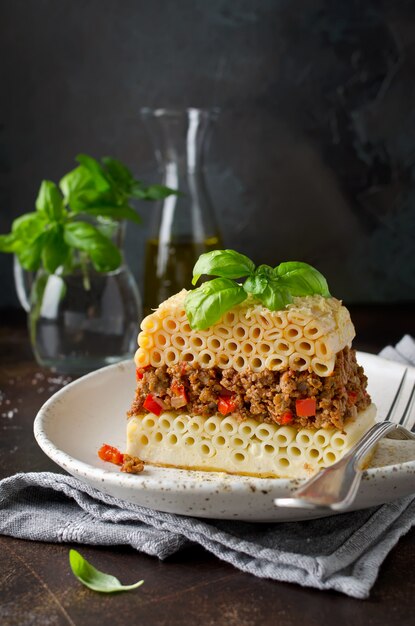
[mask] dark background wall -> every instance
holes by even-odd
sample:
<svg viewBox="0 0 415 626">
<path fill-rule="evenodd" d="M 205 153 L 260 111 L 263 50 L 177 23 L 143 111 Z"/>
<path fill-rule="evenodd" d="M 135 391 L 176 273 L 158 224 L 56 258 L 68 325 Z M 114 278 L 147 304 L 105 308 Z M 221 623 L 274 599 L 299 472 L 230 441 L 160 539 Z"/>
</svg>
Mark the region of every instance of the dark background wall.
<svg viewBox="0 0 415 626">
<path fill-rule="evenodd" d="M 228 0 L 0 0 L 0 232 L 7 232 L 14 216 L 32 209 L 41 178 L 56 180 L 73 166 L 73 156 L 82 151 L 99 157 L 108 154 L 124 160 L 142 179 L 157 180 L 157 168 L 148 136 L 139 116 L 140 107 L 218 106 L 223 110 L 213 132 L 206 163 L 209 185 L 226 244 L 250 255 L 255 261 L 273 264 L 289 259 L 304 260 L 316 265 L 327 277 L 333 293 L 351 303 L 409 301 L 415 300 L 415 5 L 412 1 Z M 128 233 L 127 256 L 136 276 L 141 281 L 146 220 L 142 228 L 132 227 Z M 0 255 L 0 307 L 18 306 L 13 286 L 11 257 Z M 141 211 L 148 215 L 152 207 L 146 204 Z"/>
</svg>

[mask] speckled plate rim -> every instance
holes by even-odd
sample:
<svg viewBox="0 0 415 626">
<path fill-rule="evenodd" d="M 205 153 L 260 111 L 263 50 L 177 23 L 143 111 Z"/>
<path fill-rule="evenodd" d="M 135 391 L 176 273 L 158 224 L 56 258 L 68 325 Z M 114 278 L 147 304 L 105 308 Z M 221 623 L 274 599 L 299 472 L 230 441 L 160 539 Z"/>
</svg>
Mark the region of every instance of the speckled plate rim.
<svg viewBox="0 0 415 626">
<path fill-rule="evenodd" d="M 41 449 L 55 462 L 70 473 L 81 478 L 88 478 L 111 485 L 137 489 L 141 487 L 157 489 L 165 478 L 173 475 L 181 479 L 174 484 L 174 489 L 178 491 L 192 489 L 202 492 L 210 492 L 216 489 L 229 491 L 252 492 L 252 487 L 270 492 L 288 493 L 297 487 L 301 480 L 297 479 L 273 479 L 237 476 L 211 472 L 193 471 L 151 467 L 151 475 L 134 475 L 122 473 L 115 466 L 108 469 L 92 465 L 74 457 L 57 446 L 48 434 L 48 422 L 59 404 L 76 388 L 97 382 L 105 375 L 110 375 L 120 370 L 128 376 L 132 371 L 133 365 L 132 361 L 124 361 L 94 371 L 68 384 L 49 398 L 39 411 L 34 422 L 34 435 Z M 408 461 L 404 463 L 395 463 L 386 467 L 370 468 L 365 473 L 368 477 L 375 478 L 378 474 L 393 473 L 395 478 L 402 469 L 415 469 L 415 461 Z M 358 362 L 364 361 L 365 367 L 371 362 L 377 366 L 384 364 L 401 365 L 371 354 L 358 352 Z M 410 377 L 415 378 L 415 368 L 409 366 Z M 97 458 L 97 465 L 102 462 Z"/>
</svg>

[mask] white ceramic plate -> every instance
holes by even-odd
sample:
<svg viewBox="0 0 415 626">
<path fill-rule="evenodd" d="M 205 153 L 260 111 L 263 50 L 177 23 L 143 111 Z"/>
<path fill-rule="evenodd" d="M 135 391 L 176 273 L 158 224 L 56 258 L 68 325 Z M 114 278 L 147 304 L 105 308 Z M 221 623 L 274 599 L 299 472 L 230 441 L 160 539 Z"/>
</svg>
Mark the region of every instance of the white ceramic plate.
<svg viewBox="0 0 415 626">
<path fill-rule="evenodd" d="M 136 475 L 121 473 L 118 467 L 101 461 L 96 452 L 104 442 L 125 450 L 126 412 L 134 396 L 135 384 L 134 365 L 132 361 L 109 366 L 80 378 L 59 391 L 46 402 L 37 415 L 34 426 L 35 438 L 46 454 L 69 473 L 106 494 L 153 509 L 187 515 L 210 518 L 235 519 L 250 521 L 283 521 L 316 518 L 330 513 L 297 509 L 276 508 L 272 503 L 275 497 L 288 497 L 301 481 L 284 479 L 264 479 L 205 472 L 180 470 L 147 466 L 142 474 Z M 415 492 L 415 441 L 383 440 L 369 470 L 365 471 L 357 498 L 350 510 L 373 506 Z M 358 353 L 358 361 L 362 364 L 369 379 L 369 391 L 378 408 L 379 417 L 386 415 L 404 370 L 404 366 L 367 353 Z M 415 380 L 415 368 L 409 368 L 405 386 L 408 390 Z"/>
</svg>

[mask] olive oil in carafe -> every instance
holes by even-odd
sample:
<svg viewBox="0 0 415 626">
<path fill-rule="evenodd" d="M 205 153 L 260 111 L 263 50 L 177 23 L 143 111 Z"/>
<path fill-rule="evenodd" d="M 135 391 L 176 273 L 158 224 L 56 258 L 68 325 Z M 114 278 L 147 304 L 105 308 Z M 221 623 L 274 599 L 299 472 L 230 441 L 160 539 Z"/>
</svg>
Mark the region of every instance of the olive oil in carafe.
<svg viewBox="0 0 415 626">
<path fill-rule="evenodd" d="M 184 288 L 188 289 L 192 288 L 192 273 L 194 265 L 201 254 L 221 247 L 220 237 L 212 236 L 199 243 L 192 241 L 176 241 L 163 244 L 156 239 L 147 240 L 146 249 L 144 286 L 144 314 L 147 315 L 162 302 Z"/>
</svg>

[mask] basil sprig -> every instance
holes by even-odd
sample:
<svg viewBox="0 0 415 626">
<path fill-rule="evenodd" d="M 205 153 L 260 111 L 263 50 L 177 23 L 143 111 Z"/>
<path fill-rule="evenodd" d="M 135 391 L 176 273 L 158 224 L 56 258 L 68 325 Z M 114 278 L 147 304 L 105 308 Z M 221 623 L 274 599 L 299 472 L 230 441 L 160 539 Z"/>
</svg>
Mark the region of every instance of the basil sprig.
<svg viewBox="0 0 415 626">
<path fill-rule="evenodd" d="M 140 216 L 130 204 L 131 199 L 157 200 L 178 192 L 161 185 L 146 186 L 142 181 L 135 179 L 130 170 L 118 160 L 105 156 L 101 162 L 85 154 L 80 154 L 75 158 L 79 165 L 63 177 L 58 185 L 48 179 L 42 182 L 35 204 L 36 211 L 22 215 L 13 221 L 11 232 L 5 235 L 0 235 L 0 251 L 16 254 L 22 266 L 28 270 L 35 271 L 42 267 L 51 275 L 61 266 L 68 272 L 74 267 L 74 251 L 80 252 L 84 260 L 89 259 L 97 271 L 104 272 L 113 271 L 120 266 L 122 259 L 120 251 L 112 241 L 108 223 L 125 219 L 137 223 L 141 222 Z"/>
<path fill-rule="evenodd" d="M 271 311 L 280 310 L 293 301 L 293 297 L 317 294 L 326 297 L 330 296 L 327 281 L 321 273 L 309 264 L 301 262 L 284 262 L 273 268 L 267 265 L 256 266 L 249 258 L 233 250 L 216 250 L 201 255 L 193 268 L 193 285 L 203 275 L 218 277 L 204 283 L 186 295 L 185 304 L 186 313 L 191 327 L 198 330 L 204 329 L 218 321 L 224 313 L 251 295 Z"/>
<path fill-rule="evenodd" d="M 87 561 L 78 551 L 71 549 L 69 553 L 69 560 L 71 569 L 76 578 L 85 586 L 95 591 L 103 593 L 111 593 L 136 589 L 144 583 L 144 579 L 132 585 L 122 585 L 118 579 L 112 575 L 106 574 L 98 570 Z"/>
</svg>

